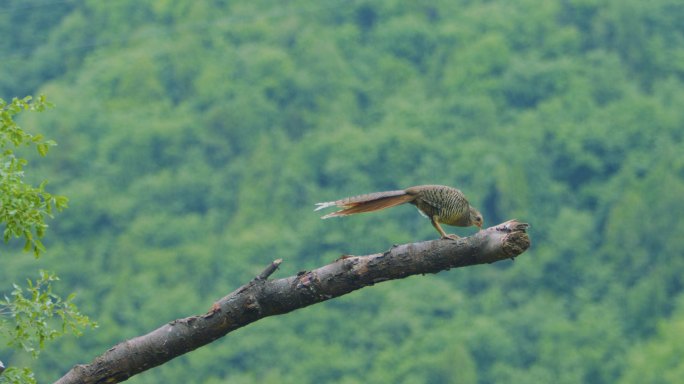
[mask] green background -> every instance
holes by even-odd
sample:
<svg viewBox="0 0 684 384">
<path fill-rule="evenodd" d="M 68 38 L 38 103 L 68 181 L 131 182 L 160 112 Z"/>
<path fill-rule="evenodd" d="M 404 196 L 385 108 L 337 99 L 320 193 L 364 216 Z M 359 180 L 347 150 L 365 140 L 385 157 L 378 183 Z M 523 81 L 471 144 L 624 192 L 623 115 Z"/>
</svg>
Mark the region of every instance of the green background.
<svg viewBox="0 0 684 384">
<path fill-rule="evenodd" d="M 36 180 L 48 178 L 50 191 L 70 197 L 70 208 L 51 221 L 45 242 L 48 252 L 38 261 L 11 247 L 2 251 L 1 293 L 46 267 L 59 274 L 58 293 L 76 292 L 79 308 L 101 326 L 50 345 L 37 362 L 22 354 L 0 349 L 5 364 L 31 365 L 41 383 L 55 380 L 76 363 L 86 363 L 118 342 L 143 334 L 175 318 L 205 313 L 213 302 L 249 280 L 277 257 L 285 260 L 276 278 L 330 263 L 342 254 L 375 254 L 395 244 L 436 238 L 437 232 L 411 206 L 373 214 L 321 221 L 313 204 L 351 195 L 431 183 L 457 186 L 484 213 L 486 227 L 512 218 L 531 223 L 532 248 L 516 260 L 383 283 L 332 301 L 258 322 L 198 350 L 131 379 L 130 383 L 543 383 L 675 383 L 684 376 L 684 174 L 684 3 L 678 0 L 432 1 L 111 1 L 77 0 L 69 1 L 9 1 L 0 5 L 0 98 L 43 93 L 57 106 L 46 113 L 21 116 L 22 127 L 45 134 L 60 143 L 46 159 L 33 158 L 26 170 Z M 463 236 L 475 229 L 448 228 Z"/>
</svg>

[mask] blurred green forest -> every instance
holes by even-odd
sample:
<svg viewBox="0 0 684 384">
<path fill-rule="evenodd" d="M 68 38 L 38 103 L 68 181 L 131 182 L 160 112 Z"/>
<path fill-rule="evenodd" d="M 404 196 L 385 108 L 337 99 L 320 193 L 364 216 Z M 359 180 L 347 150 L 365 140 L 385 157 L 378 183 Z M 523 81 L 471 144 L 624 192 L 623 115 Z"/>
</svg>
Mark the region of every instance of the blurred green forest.
<svg viewBox="0 0 684 384">
<path fill-rule="evenodd" d="M 76 292 L 79 309 L 101 325 L 80 338 L 60 340 L 33 362 L 28 356 L 0 347 L 4 364 L 32 365 L 40 383 L 55 380 L 76 363 L 85 363 L 118 342 L 147 332 L 169 320 L 206 312 L 214 301 L 250 279 L 275 258 L 286 260 L 275 278 L 329 263 L 342 254 L 374 254 L 395 244 L 436 238 L 435 230 L 410 206 L 373 214 L 321 222 L 313 204 L 351 195 L 431 183 L 457 186 L 484 214 L 486 227 L 513 218 L 531 223 L 532 248 L 516 260 L 389 282 L 283 316 L 262 320 L 201 349 L 131 379 L 134 383 L 675 383 L 684 376 L 684 21 L 684 3 L 679 0 L 580 0 L 340 1 L 117 0 L 11 1 L 0 4 L 0 98 L 43 93 L 57 106 L 46 113 L 21 116 L 22 127 L 45 134 L 59 142 L 48 159 L 29 163 L 27 174 L 50 180 L 49 190 L 69 197 L 71 207 L 50 223 L 45 242 L 49 252 L 38 261 L 16 249 L 1 252 L 0 294 L 44 267 L 58 272 L 60 293 Z M 464 236 L 473 228 L 454 230 Z"/>
</svg>

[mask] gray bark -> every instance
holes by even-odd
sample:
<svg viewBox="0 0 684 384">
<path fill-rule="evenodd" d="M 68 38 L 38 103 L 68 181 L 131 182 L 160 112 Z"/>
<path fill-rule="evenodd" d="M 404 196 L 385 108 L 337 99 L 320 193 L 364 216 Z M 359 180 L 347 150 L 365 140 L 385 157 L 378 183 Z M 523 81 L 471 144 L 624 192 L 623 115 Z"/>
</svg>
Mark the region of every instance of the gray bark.
<svg viewBox="0 0 684 384">
<path fill-rule="evenodd" d="M 253 280 L 216 302 L 207 313 L 172 321 L 149 333 L 120 343 L 108 350 L 88 364 L 75 366 L 55 383 L 112 383 L 124 381 L 135 375 L 209 343 L 239 328 L 265 317 L 282 314 L 343 295 L 358 289 L 381 282 L 419 274 L 435 273 L 453 268 L 489 263 L 518 256 L 530 246 L 530 240 L 526 232 L 527 224 L 513 220 L 481 231 L 472 236 L 455 240 L 435 240 L 394 246 L 385 252 L 363 256 L 343 256 L 330 264 L 310 271 L 303 271 L 294 276 L 272 280 L 267 279 L 278 267 L 280 260 L 275 261 Z"/>
</svg>

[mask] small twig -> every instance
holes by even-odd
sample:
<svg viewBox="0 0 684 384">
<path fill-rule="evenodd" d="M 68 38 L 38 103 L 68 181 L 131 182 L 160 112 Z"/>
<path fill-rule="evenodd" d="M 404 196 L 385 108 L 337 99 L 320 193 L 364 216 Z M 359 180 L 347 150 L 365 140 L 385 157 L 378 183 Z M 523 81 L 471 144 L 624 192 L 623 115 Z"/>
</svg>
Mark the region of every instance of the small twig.
<svg viewBox="0 0 684 384">
<path fill-rule="evenodd" d="M 254 281 L 261 281 L 265 280 L 278 269 L 279 265 L 281 264 L 283 260 L 281 259 L 276 259 L 263 271 L 258 275 L 254 278 Z"/>
</svg>

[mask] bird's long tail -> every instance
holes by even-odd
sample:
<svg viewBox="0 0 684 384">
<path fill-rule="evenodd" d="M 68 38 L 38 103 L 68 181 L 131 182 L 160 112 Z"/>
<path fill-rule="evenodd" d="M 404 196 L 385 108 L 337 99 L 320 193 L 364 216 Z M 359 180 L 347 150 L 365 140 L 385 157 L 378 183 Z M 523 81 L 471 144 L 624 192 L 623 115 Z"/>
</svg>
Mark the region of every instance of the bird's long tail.
<svg viewBox="0 0 684 384">
<path fill-rule="evenodd" d="M 416 196 L 407 194 L 404 190 L 379 192 L 350 197 L 335 201 L 321 203 L 317 203 L 315 211 L 333 206 L 341 207 L 344 209 L 322 216 L 323 219 L 339 216 L 343 216 L 360 213 L 375 211 L 391 207 L 409 202 L 413 200 Z"/>
</svg>

